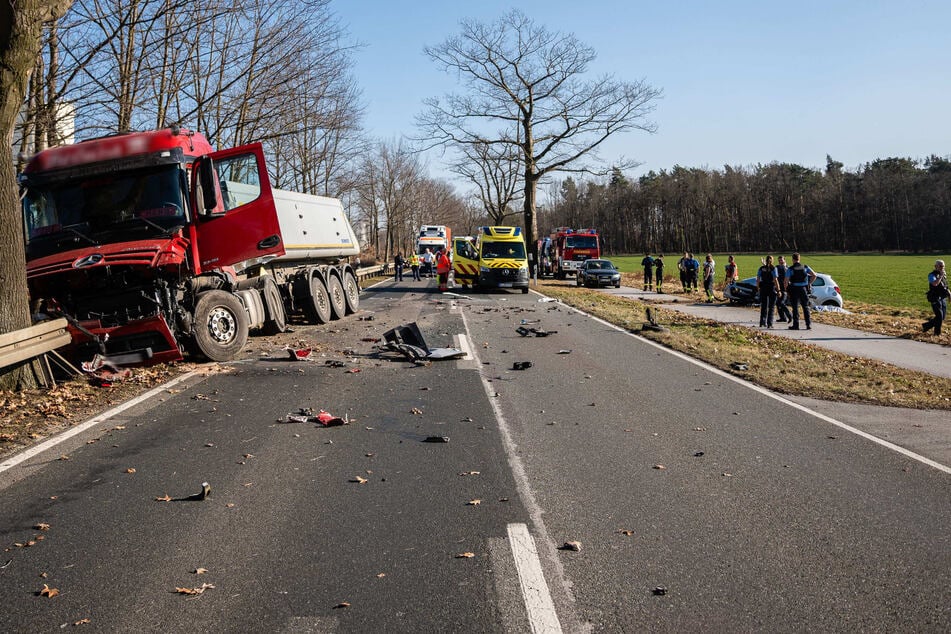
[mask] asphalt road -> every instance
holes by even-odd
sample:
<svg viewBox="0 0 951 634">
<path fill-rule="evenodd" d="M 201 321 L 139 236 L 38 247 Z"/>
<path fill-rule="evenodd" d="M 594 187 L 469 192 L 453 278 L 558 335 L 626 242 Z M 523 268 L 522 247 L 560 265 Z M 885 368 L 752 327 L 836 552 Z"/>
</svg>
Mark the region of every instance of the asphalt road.
<svg viewBox="0 0 951 634">
<path fill-rule="evenodd" d="M 480 294 L 456 301 L 437 295 L 431 282 L 380 285 L 364 292 L 362 317 L 256 342 L 247 359 L 201 381 L 196 377 L 0 474 L 0 631 L 43 632 L 89 619 L 84 628 L 97 631 L 456 632 L 587 631 L 947 631 L 951 626 L 951 475 L 843 429 L 719 373 L 532 293 Z M 415 320 L 431 346 L 459 346 L 471 352 L 468 359 L 416 366 L 363 340 Z M 283 422 L 287 413 L 310 407 L 350 419 L 345 427 Z M 280 345 L 298 340 L 323 344 L 315 362 L 278 361 Z M 176 501 L 198 492 L 205 480 L 212 486 L 208 499 Z M 519 326 L 557 332 L 545 337 L 519 336 Z M 568 541 L 581 542 L 579 551 L 558 549 Z M 45 585 L 60 591 L 56 597 L 39 596 Z M 446 443 L 424 442 L 431 436 L 450 438 Z M 179 594 L 209 584 L 201 594 Z"/>
</svg>

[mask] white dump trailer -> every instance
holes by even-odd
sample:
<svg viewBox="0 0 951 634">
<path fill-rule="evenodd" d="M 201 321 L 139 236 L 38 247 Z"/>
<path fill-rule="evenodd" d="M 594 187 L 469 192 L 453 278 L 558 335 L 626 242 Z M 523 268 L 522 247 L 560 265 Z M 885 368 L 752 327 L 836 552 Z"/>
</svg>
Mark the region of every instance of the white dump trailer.
<svg viewBox="0 0 951 634">
<path fill-rule="evenodd" d="M 360 290 L 357 276 L 348 259 L 359 254 L 359 243 L 338 199 L 274 189 L 272 193 L 285 249 L 284 254 L 251 271 L 239 284 L 248 312 L 251 329 L 262 329 L 266 332 L 279 332 L 285 329 L 289 315 L 300 314 L 307 322 L 321 324 L 358 310 Z"/>
</svg>

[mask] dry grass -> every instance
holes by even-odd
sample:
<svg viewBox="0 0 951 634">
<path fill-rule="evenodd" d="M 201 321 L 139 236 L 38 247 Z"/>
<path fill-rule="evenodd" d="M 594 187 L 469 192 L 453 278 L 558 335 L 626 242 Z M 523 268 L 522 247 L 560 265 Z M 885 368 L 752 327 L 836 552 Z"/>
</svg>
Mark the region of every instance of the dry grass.
<svg viewBox="0 0 951 634">
<path fill-rule="evenodd" d="M 643 336 L 767 388 L 780 393 L 830 400 L 922 409 L 951 409 L 951 380 L 900 368 L 878 361 L 852 357 L 756 330 L 693 317 L 655 305 L 656 320 L 668 328 L 668 332 L 642 331 Z M 539 281 L 539 291 L 629 330 L 638 331 L 646 321 L 645 303 L 569 286 L 559 282 Z M 748 364 L 748 371 L 738 371 L 730 367 L 733 362 Z M 822 322 L 831 317 L 850 317 L 845 315 L 822 314 Z"/>
</svg>

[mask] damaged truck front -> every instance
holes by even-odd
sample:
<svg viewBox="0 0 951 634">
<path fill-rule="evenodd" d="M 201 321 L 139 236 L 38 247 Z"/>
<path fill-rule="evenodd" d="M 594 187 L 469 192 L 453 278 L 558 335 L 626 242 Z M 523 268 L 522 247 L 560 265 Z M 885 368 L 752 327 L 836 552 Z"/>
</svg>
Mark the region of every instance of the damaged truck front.
<svg viewBox="0 0 951 634">
<path fill-rule="evenodd" d="M 29 284 L 33 313 L 67 317 L 73 339 L 69 356 L 80 361 L 99 354 L 118 364 L 147 364 L 178 360 L 186 349 L 218 362 L 233 359 L 244 346 L 250 329 L 283 330 L 288 307 L 304 312 L 328 301 L 327 285 L 315 287 L 313 278 L 335 274 L 347 308 L 355 307 L 356 279 L 348 265 L 278 267 L 280 283 L 275 279 L 272 260 L 285 254 L 285 245 L 260 143 L 214 152 L 203 136 L 174 128 L 114 136 L 46 150 L 34 156 L 20 175 Z"/>
</svg>

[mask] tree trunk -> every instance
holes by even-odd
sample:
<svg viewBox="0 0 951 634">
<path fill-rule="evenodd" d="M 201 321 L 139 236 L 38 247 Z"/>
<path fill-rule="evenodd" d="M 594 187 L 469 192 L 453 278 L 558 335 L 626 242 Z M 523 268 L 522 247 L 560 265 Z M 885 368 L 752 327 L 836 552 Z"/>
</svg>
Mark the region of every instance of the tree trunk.
<svg viewBox="0 0 951 634">
<path fill-rule="evenodd" d="M 30 74 L 34 67 L 41 40 L 44 22 L 62 13 L 69 5 L 69 0 L 19 0 L 14 3 L 0 1 L 0 142 L 3 146 L 0 156 L 0 254 L 0 333 L 10 332 L 31 325 L 26 275 L 24 240 L 12 152 L 13 133 L 18 113 L 23 103 Z M 27 364 L 0 376 L 0 389 L 11 389 L 29 384 L 33 379 Z"/>
</svg>

